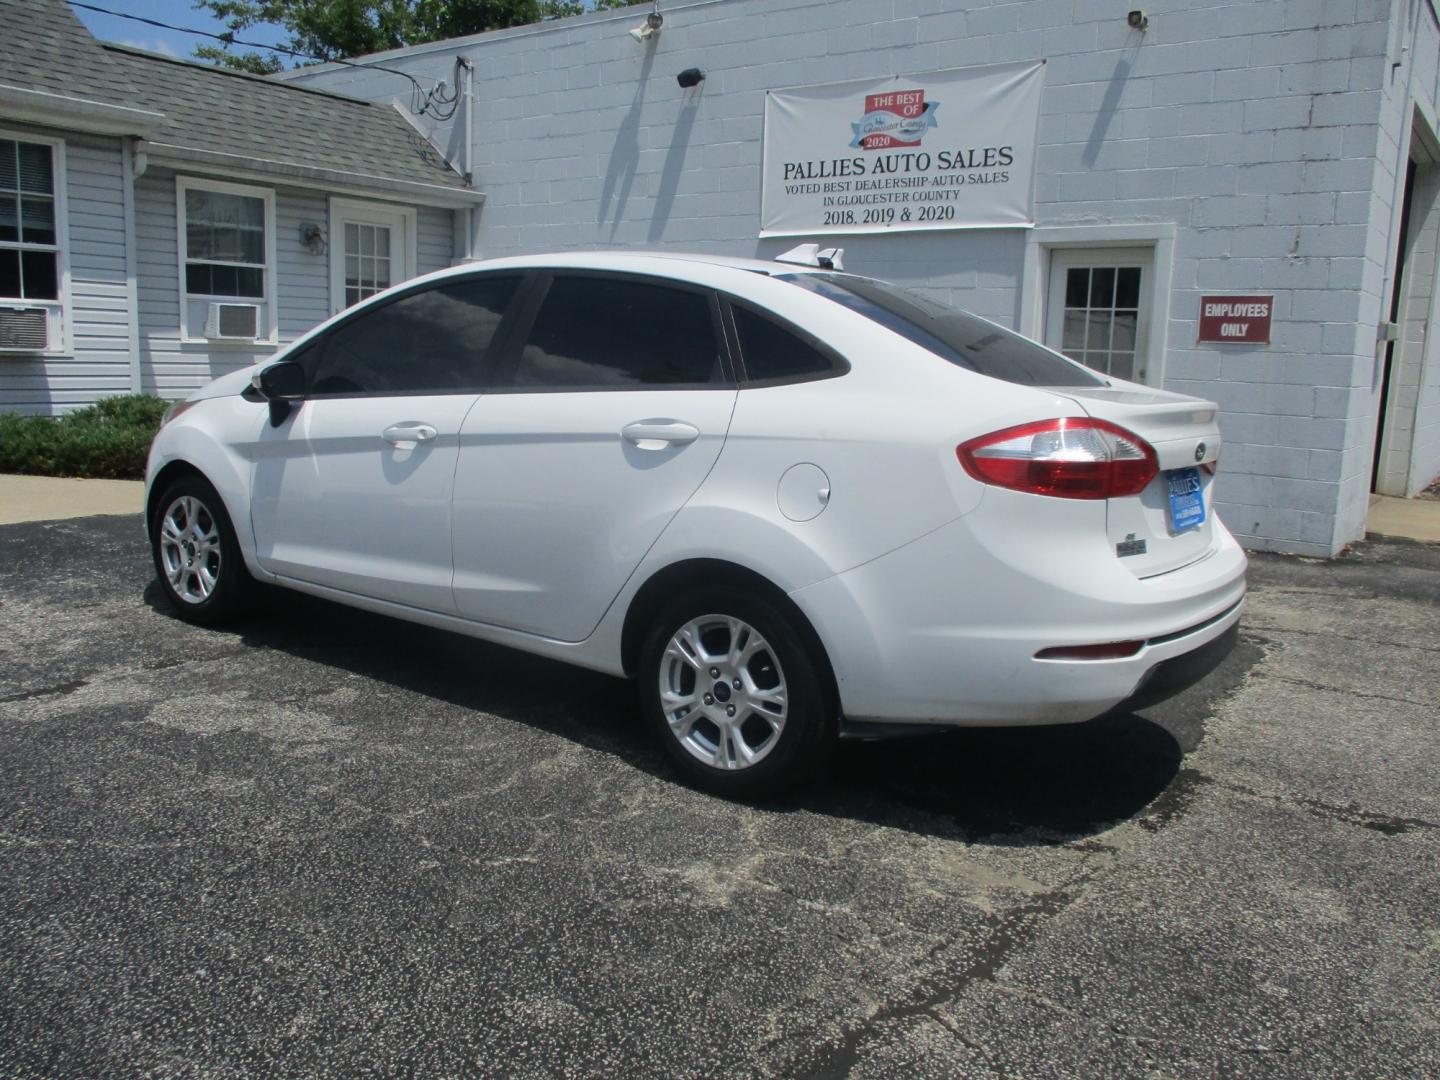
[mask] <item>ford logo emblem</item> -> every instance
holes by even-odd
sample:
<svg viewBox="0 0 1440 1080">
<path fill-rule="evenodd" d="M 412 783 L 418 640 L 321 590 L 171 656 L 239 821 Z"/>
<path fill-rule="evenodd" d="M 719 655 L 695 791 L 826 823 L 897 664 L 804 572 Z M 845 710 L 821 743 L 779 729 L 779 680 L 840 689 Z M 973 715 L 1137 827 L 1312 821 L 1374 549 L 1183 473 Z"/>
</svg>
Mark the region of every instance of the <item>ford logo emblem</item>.
<svg viewBox="0 0 1440 1080">
<path fill-rule="evenodd" d="M 1197 462 L 1201 462 L 1204 458 L 1206 453 L 1207 447 L 1203 441 L 1197 444 L 1194 454 L 1194 460 Z"/>
</svg>

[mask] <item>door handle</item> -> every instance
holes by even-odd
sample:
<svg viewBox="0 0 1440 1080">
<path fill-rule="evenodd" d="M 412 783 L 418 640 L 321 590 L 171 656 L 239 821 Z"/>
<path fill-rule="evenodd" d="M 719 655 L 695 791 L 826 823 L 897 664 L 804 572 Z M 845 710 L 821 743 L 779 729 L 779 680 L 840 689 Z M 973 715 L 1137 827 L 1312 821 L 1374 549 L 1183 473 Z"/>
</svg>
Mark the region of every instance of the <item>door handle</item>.
<svg viewBox="0 0 1440 1080">
<path fill-rule="evenodd" d="M 438 433 L 434 426 L 418 422 L 407 422 L 392 425 L 384 429 L 382 436 L 386 441 L 397 447 L 404 448 L 413 448 L 416 444 L 434 440 Z"/>
<path fill-rule="evenodd" d="M 623 437 L 641 449 L 660 450 L 672 446 L 684 445 L 696 440 L 700 434 L 699 428 L 682 421 L 665 419 L 639 421 L 628 424 L 620 431 Z"/>
</svg>

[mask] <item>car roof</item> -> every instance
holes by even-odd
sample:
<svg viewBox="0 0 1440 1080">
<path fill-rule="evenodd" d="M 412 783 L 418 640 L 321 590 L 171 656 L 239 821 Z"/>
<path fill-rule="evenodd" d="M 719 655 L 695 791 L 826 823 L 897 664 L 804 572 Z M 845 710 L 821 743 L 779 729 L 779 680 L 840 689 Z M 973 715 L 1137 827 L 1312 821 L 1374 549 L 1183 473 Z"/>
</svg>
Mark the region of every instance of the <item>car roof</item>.
<svg viewBox="0 0 1440 1080">
<path fill-rule="evenodd" d="M 472 261 L 424 276 L 426 281 L 481 270 L 558 268 L 627 271 L 633 273 L 648 273 L 685 279 L 709 269 L 730 270 L 767 275 L 813 272 L 821 268 L 754 258 L 668 251 L 606 250 L 601 249 L 529 254 Z"/>
</svg>

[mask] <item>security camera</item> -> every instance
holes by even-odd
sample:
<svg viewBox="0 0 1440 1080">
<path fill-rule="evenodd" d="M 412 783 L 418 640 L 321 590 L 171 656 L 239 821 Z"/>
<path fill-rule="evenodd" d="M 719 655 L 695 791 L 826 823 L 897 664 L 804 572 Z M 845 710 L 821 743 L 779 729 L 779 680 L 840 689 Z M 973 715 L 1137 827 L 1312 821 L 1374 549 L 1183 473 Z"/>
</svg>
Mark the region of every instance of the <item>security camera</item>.
<svg viewBox="0 0 1440 1080">
<path fill-rule="evenodd" d="M 1143 31 L 1148 27 L 1148 17 L 1143 10 L 1132 10 L 1127 13 L 1127 23 L 1132 29 Z"/>
<path fill-rule="evenodd" d="M 645 42 L 661 30 L 663 23 L 663 16 L 657 11 L 652 11 L 646 17 L 645 23 L 629 31 L 629 35 L 638 42 Z"/>
<path fill-rule="evenodd" d="M 684 89 L 690 89 L 700 84 L 705 78 L 704 72 L 698 68 L 688 68 L 677 74 L 677 81 L 680 87 Z"/>
</svg>

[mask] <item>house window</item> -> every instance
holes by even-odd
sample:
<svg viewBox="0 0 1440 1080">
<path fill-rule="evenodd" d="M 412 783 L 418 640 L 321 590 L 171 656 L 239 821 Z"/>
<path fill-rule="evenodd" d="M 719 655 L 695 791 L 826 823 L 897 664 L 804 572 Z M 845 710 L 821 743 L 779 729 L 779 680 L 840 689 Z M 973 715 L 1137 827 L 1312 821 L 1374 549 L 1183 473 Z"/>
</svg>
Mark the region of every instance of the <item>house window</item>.
<svg viewBox="0 0 1440 1080">
<path fill-rule="evenodd" d="M 266 259 L 265 254 L 266 207 L 264 198 L 225 192 L 191 188 L 185 191 L 186 250 L 186 291 L 193 295 L 261 298 L 265 296 Z"/>
<path fill-rule="evenodd" d="M 271 342 L 276 338 L 273 306 L 275 272 L 274 193 L 268 189 L 177 177 L 177 205 L 180 234 L 182 335 L 186 340 L 239 338 Z M 245 332 L 233 333 L 233 325 L 247 325 Z M 230 318 L 232 330 L 222 328 L 223 319 Z"/>
<path fill-rule="evenodd" d="M 46 144 L 0 138 L 0 298 L 9 299 L 57 301 L 60 295 L 60 236 L 57 224 L 55 148 Z"/>
</svg>

